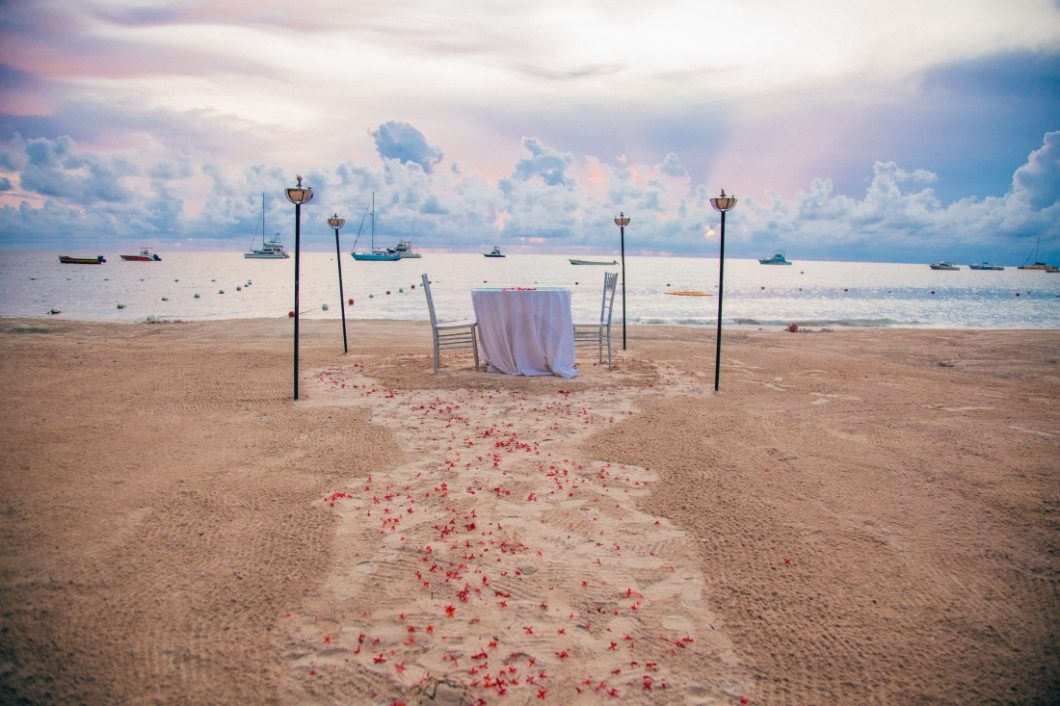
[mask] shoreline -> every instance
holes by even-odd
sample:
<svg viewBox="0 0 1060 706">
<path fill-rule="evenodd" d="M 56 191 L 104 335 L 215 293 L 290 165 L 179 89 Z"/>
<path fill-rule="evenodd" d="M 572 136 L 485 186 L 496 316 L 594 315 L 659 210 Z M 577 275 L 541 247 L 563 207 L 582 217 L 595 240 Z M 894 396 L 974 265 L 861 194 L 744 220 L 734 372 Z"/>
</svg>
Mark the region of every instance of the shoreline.
<svg viewBox="0 0 1060 706">
<path fill-rule="evenodd" d="M 613 372 L 579 350 L 579 378 L 515 378 L 472 371 L 469 355 L 449 353 L 433 375 L 426 322 L 350 320 L 350 355 L 342 356 L 339 320 L 302 320 L 301 401 L 291 401 L 291 324 L 287 319 L 246 319 L 135 326 L 42 319 L 0 319 L 4 523 L 0 591 L 3 604 L 2 699 L 55 702 L 310 703 L 486 699 L 490 703 L 604 703 L 614 688 L 621 703 L 1039 703 L 1060 695 L 1057 453 L 1060 449 L 1060 333 L 1054 330 L 844 329 L 819 337 L 725 326 L 720 394 L 712 393 L 713 331 L 711 327 L 635 326 Z M 495 684 L 502 668 L 519 678 L 503 697 Z M 472 558 L 438 531 L 451 522 Z M 429 572 L 434 561 L 461 577 Z"/>
</svg>

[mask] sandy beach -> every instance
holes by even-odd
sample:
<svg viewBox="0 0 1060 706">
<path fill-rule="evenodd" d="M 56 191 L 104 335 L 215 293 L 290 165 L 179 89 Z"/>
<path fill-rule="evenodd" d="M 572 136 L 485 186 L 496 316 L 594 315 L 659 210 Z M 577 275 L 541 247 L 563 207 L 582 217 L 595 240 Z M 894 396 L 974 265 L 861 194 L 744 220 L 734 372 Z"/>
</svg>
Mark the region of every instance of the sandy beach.
<svg viewBox="0 0 1060 706">
<path fill-rule="evenodd" d="M 287 319 L 151 324 L 109 324 L 0 319 L 0 512 L 0 702 L 39 704 L 1044 704 L 1060 702 L 1060 331 L 734 330 L 724 335 L 720 395 L 713 389 L 714 331 L 694 328 L 634 327 L 613 371 L 579 349 L 579 378 L 518 378 L 473 371 L 470 353 L 449 353 L 439 374 L 431 371 L 428 323 L 350 321 L 346 356 L 338 321 L 302 322 L 300 401 L 292 401 L 291 323 Z"/>
</svg>

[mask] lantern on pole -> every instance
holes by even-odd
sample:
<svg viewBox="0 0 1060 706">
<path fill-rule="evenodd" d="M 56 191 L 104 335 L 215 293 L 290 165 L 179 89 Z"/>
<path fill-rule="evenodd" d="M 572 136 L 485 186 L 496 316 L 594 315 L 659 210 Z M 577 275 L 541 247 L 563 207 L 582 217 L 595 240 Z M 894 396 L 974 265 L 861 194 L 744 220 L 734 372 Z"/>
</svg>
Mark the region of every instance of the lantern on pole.
<svg viewBox="0 0 1060 706">
<path fill-rule="evenodd" d="M 721 216 L 720 244 L 719 253 L 719 263 L 718 306 L 714 388 L 716 393 L 719 389 L 720 375 L 720 363 L 722 328 L 723 278 L 724 272 L 725 232 L 725 218 L 726 212 L 734 208 L 737 201 L 735 197 L 726 195 L 722 188 L 720 196 L 710 199 L 711 204 L 714 209 L 720 212 Z"/>
<path fill-rule="evenodd" d="M 294 352 L 293 399 L 298 400 L 298 363 L 299 341 L 299 285 L 300 263 L 300 207 L 313 199 L 313 192 L 310 187 L 302 185 L 302 176 L 298 175 L 297 180 L 297 186 L 286 188 L 285 193 L 288 200 L 295 205 L 295 263 L 294 286 Z"/>
</svg>

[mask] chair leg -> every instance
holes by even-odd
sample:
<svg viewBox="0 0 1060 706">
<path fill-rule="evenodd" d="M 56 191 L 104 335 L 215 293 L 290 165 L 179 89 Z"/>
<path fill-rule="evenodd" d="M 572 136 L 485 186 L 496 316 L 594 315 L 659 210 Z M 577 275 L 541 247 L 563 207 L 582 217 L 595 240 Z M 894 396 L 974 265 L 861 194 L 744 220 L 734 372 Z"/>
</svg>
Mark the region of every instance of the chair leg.
<svg viewBox="0 0 1060 706">
<path fill-rule="evenodd" d="M 439 344 L 437 338 L 435 338 L 433 347 L 434 353 L 434 370 L 435 374 L 438 371 L 440 363 L 440 353 Z"/>
<path fill-rule="evenodd" d="M 613 368 L 613 360 L 612 351 L 611 332 L 610 327 L 607 327 L 606 338 L 608 358 L 608 368 L 611 369 Z"/>
<path fill-rule="evenodd" d="M 476 326 L 472 326 L 471 330 L 471 334 L 473 353 L 474 359 L 475 371 L 478 372 L 479 370 L 479 360 L 477 338 L 475 327 Z"/>
</svg>

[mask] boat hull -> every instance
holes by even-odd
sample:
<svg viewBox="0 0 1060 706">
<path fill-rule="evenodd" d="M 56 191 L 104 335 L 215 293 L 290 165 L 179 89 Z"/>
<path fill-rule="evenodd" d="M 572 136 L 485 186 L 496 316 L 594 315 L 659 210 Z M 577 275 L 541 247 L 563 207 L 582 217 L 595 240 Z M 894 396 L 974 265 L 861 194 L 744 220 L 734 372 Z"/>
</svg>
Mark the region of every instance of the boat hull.
<svg viewBox="0 0 1060 706">
<path fill-rule="evenodd" d="M 152 256 L 134 255 L 122 255 L 120 256 L 123 261 L 148 262 L 161 261 L 160 257 L 156 255 Z"/>
<path fill-rule="evenodd" d="M 592 265 L 609 266 L 618 264 L 616 260 L 608 261 L 597 261 L 574 259 L 569 259 L 569 263 L 572 265 Z"/>
<path fill-rule="evenodd" d="M 398 261 L 402 258 L 396 253 L 383 253 L 374 252 L 370 253 L 352 253 L 353 259 L 359 261 Z"/>
<path fill-rule="evenodd" d="M 981 270 L 1000 271 L 1006 269 L 1002 266 L 994 265 L 987 263 L 980 264 L 972 264 L 968 267 L 973 270 Z"/>
<path fill-rule="evenodd" d="M 288 259 L 289 255 L 285 253 L 274 253 L 244 252 L 244 259 Z"/>
<path fill-rule="evenodd" d="M 101 255 L 94 258 L 82 258 L 66 256 L 59 256 L 60 263 L 67 264 L 79 264 L 96 265 L 106 263 L 106 259 Z"/>
</svg>

